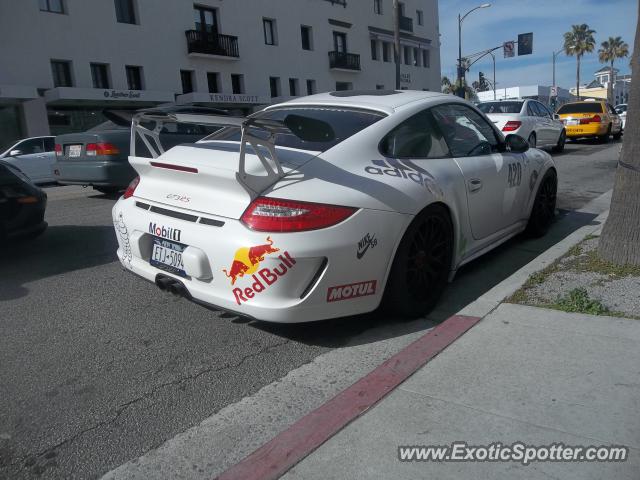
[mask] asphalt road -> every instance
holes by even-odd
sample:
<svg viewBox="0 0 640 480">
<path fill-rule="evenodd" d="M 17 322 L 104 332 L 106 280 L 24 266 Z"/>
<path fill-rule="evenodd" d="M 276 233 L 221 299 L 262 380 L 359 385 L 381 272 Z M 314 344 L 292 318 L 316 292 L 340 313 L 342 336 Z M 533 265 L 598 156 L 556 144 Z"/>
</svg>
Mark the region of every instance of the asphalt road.
<svg viewBox="0 0 640 480">
<path fill-rule="evenodd" d="M 612 188 L 620 143 L 602 145 L 587 143 L 569 144 L 565 153 L 556 157 L 560 178 L 558 219 L 549 236 L 535 241 L 516 238 L 461 270 L 435 311 L 425 320 L 401 323 L 396 319 L 374 314 L 307 325 L 280 326 L 242 320 L 165 294 L 152 285 L 124 272 L 115 258 L 116 241 L 111 222 L 111 209 L 115 199 L 75 187 L 49 187 L 48 230 L 41 238 L 16 244 L 0 252 L 0 327 L 0 478 L 93 478 L 156 447 L 224 407 L 249 395 L 330 349 L 387 338 L 426 328 L 454 313 L 572 231 L 591 220 L 596 215 L 572 212 Z"/>
</svg>

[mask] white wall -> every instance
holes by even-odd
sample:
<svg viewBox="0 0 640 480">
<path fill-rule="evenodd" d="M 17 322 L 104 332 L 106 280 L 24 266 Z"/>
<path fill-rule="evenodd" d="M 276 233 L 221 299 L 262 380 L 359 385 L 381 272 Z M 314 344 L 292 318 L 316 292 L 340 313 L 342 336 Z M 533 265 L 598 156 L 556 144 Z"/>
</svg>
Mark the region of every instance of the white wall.
<svg viewBox="0 0 640 480">
<path fill-rule="evenodd" d="M 230 73 L 243 73 L 246 92 L 269 96 L 269 76 L 280 76 L 283 94 L 288 94 L 288 77 L 299 78 L 300 93 L 306 93 L 306 79 L 315 79 L 318 91 L 334 90 L 336 81 L 352 82 L 355 88 L 375 88 L 376 83 L 394 88 L 394 64 L 371 61 L 368 25 L 392 30 L 392 0 L 383 0 L 384 16 L 373 13 L 373 0 L 347 0 L 347 8 L 322 0 L 198 0 L 198 4 L 219 8 L 220 33 L 238 36 L 240 56 L 239 61 L 188 57 L 185 30 L 193 29 L 193 2 L 185 0 L 137 0 L 139 25 L 117 24 L 113 2 L 109 0 L 66 0 L 67 15 L 39 11 L 38 0 L 2 1 L 0 12 L 0 64 L 7 68 L 0 68 L 0 84 L 29 85 L 44 89 L 53 88 L 50 59 L 71 60 L 75 87 L 92 87 L 89 63 L 94 62 L 109 63 L 113 89 L 126 89 L 125 65 L 142 65 L 145 89 L 181 93 L 179 69 L 196 70 L 195 90 L 207 92 L 206 71 L 220 72 L 222 92 L 231 93 Z M 427 68 L 402 65 L 402 72 L 411 74 L 411 84 L 402 84 L 409 88 L 439 90 L 440 66 L 437 0 L 405 0 L 406 14 L 414 19 L 414 35 L 431 39 L 431 67 Z M 349 52 L 360 54 L 362 71 L 358 73 L 336 72 L 329 69 L 328 51 L 333 50 L 332 30 L 347 32 Z M 262 16 L 277 19 L 278 46 L 266 46 L 263 41 Z M 301 49 L 300 24 L 312 25 L 314 52 Z M 328 18 L 353 23 L 349 29 L 329 25 Z M 425 26 L 417 25 L 416 8 L 424 10 Z"/>
</svg>

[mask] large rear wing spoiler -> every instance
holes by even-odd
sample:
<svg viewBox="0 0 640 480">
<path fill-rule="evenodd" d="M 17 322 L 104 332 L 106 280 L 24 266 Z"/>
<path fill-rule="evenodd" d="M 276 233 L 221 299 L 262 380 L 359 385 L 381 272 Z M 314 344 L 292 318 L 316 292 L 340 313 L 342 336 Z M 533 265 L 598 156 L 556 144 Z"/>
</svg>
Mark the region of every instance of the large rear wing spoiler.
<svg viewBox="0 0 640 480">
<path fill-rule="evenodd" d="M 265 180 L 272 183 L 285 175 L 276 153 L 274 140 L 276 135 L 280 133 L 294 133 L 283 122 L 275 120 L 228 116 L 216 113 L 224 113 L 213 109 L 190 107 L 175 107 L 167 109 L 158 108 L 141 111 L 135 114 L 132 119 L 130 146 L 131 157 L 136 157 L 136 137 L 140 138 L 154 159 L 166 152 L 160 141 L 160 133 L 166 123 L 193 124 L 207 126 L 232 127 L 239 128 L 241 132 L 240 149 L 240 156 L 237 175 L 237 180 L 252 190 L 256 188 L 256 182 L 251 181 L 253 177 L 260 184 L 264 184 Z M 267 173 L 267 177 L 247 174 L 245 161 L 247 145 L 249 145 Z M 265 139 L 251 133 L 250 129 L 256 129 L 269 133 Z M 269 153 L 270 161 L 265 154 L 265 150 Z M 152 129 L 148 128 L 150 123 L 154 124 Z"/>
</svg>

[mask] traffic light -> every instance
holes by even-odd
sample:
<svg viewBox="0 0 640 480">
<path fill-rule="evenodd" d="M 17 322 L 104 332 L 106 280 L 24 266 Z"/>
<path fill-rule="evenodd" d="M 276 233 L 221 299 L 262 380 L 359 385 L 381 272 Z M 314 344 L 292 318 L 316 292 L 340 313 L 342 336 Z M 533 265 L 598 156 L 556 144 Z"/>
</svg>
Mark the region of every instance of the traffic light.
<svg viewBox="0 0 640 480">
<path fill-rule="evenodd" d="M 518 56 L 532 54 L 533 46 L 533 33 L 518 34 Z"/>
<path fill-rule="evenodd" d="M 483 72 L 479 72 L 479 84 L 482 86 L 484 86 L 485 82 L 485 76 Z"/>
</svg>

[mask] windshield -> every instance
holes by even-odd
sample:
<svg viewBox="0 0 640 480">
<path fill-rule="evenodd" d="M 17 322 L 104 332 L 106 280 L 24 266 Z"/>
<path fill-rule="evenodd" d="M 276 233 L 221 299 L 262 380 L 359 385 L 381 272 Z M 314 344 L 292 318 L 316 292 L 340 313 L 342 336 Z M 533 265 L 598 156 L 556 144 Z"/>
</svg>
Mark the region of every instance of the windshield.
<svg viewBox="0 0 640 480">
<path fill-rule="evenodd" d="M 485 114 L 500 113 L 509 113 L 511 114 L 520 113 L 524 102 L 508 101 L 510 102 L 485 102 L 478 104 L 478 108 Z"/>
<path fill-rule="evenodd" d="M 304 140 L 294 134 L 275 134 L 275 145 L 299 149 L 324 152 L 346 139 L 371 125 L 384 117 L 384 114 L 370 111 L 317 106 L 319 107 L 300 107 L 282 108 L 258 112 L 252 118 L 279 120 L 290 126 L 294 122 L 302 128 L 308 124 L 312 129 L 314 125 L 324 126 L 324 131 L 308 132 L 300 136 L 311 137 L 319 137 L 323 140 Z M 240 129 L 236 127 L 227 127 L 209 136 L 204 140 L 223 140 L 240 141 Z M 261 138 L 267 138 L 267 132 L 259 129 L 251 129 L 251 133 Z"/>
<path fill-rule="evenodd" d="M 599 103 L 594 103 L 585 102 L 583 103 L 579 103 L 565 104 L 558 110 L 557 114 L 585 113 L 602 113 L 602 105 Z"/>
</svg>

